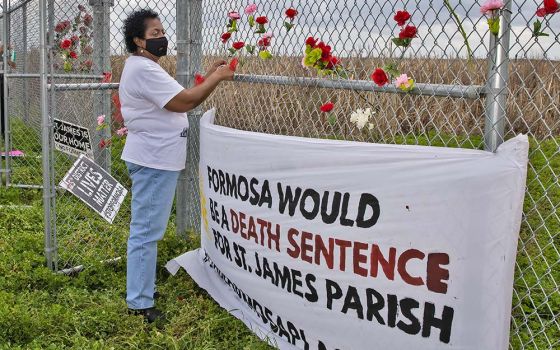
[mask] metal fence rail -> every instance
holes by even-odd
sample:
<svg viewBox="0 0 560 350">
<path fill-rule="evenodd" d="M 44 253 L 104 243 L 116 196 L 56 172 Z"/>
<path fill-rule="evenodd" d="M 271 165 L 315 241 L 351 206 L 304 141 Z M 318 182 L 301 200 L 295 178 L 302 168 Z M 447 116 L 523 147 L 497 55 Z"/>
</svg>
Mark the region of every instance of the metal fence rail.
<svg viewBox="0 0 560 350">
<path fill-rule="evenodd" d="M 540 1 L 506 2 L 497 37 L 489 34 L 486 18 L 479 13 L 481 1 L 264 1 L 256 1 L 258 16 L 268 16 L 267 30 L 273 34 L 270 50 L 272 58 L 265 60 L 244 51 L 234 82 L 224 84 L 198 109 L 191 112 L 187 167 L 179 179 L 174 222 L 179 233 L 198 230 L 200 211 L 198 197 L 198 119 L 204 109 L 217 107 L 219 124 L 239 129 L 278 134 L 372 142 L 494 149 L 503 141 L 519 133 L 528 133 L 531 143 L 529 171 L 516 268 L 511 327 L 510 349 L 556 349 L 560 347 L 560 182 L 560 26 L 554 17 L 542 21 L 550 37 L 531 38 L 531 30 Z M 125 255 L 130 211 L 130 196 L 126 199 L 114 224 L 109 226 L 70 194 L 55 187 L 75 159 L 52 148 L 52 118 L 72 122 L 89 128 L 97 143 L 114 134 L 120 123 L 113 101 L 126 55 L 121 26 L 129 11 L 148 6 L 159 12 L 173 50 L 159 63 L 184 86 L 192 86 L 194 75 L 216 59 L 225 58 L 233 40 L 255 45 L 260 37 L 243 19 L 226 45 L 220 38 L 226 29 L 228 11 L 242 12 L 249 1 L 202 0 L 128 1 L 24 0 L 4 3 L 3 32 L 17 52 L 16 69 L 6 73 L 9 138 L 1 147 L 22 150 L 26 156 L 3 159 L 4 184 L 28 188 L 45 188 L 45 249 L 49 264 L 54 270 L 67 271 Z M 301 66 L 305 40 L 310 35 L 329 43 L 349 74 L 349 78 L 324 78 Z M 406 94 L 392 85 L 377 88 L 368 77 L 374 68 L 398 61 L 401 70 L 416 80 L 416 89 Z M 110 148 L 96 149 L 95 159 L 126 187 L 130 185 L 125 166 L 119 158 L 123 140 L 117 140 Z M 418 27 L 418 36 L 404 54 L 391 43 L 399 30 L 393 18 L 395 11 L 406 8 L 412 15 L 411 22 Z M 57 46 L 62 38 L 70 38 L 72 34 L 83 35 L 86 45 L 76 50 L 80 58 L 65 66 Z M 368 107 L 376 111 L 370 128 L 360 129 L 349 120 L 352 110 Z M 334 101 L 336 122 L 330 124 L 318 108 L 325 101 Z M 289 32 L 284 26 L 286 9 L 292 6 L 299 11 Z M 112 122 L 112 128 L 96 132 L 96 118 L 103 113 Z M 458 26 L 457 18 L 466 34 L 474 57 L 467 61 L 468 50 Z M 112 83 L 99 82 L 103 72 L 112 71 Z M 58 29 L 67 20 L 73 27 L 63 35 Z M 447 3 L 458 17 L 451 15 Z"/>
</svg>

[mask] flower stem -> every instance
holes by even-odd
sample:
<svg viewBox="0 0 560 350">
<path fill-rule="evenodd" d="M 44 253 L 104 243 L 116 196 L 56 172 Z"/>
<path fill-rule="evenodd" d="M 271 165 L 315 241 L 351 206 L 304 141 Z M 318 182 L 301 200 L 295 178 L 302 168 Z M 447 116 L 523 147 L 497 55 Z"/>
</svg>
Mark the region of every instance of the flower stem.
<svg viewBox="0 0 560 350">
<path fill-rule="evenodd" d="M 470 62 L 472 59 L 472 51 L 470 45 L 468 41 L 467 35 L 458 16 L 454 10 L 453 9 L 449 1 L 450 0 L 443 0 L 444 4 L 447 8 L 453 17 L 464 40 L 468 53 L 468 61 Z"/>
</svg>

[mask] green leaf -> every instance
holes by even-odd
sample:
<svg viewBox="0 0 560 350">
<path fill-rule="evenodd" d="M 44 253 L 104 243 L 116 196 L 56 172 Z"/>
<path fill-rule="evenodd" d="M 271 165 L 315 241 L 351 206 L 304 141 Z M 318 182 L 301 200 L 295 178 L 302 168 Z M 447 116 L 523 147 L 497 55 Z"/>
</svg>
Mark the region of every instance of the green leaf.
<svg viewBox="0 0 560 350">
<path fill-rule="evenodd" d="M 546 33 L 541 31 L 542 27 L 542 22 L 541 22 L 538 20 L 536 20 L 533 24 L 533 31 L 532 36 L 536 38 L 538 37 L 545 36 L 545 37 L 550 35 Z"/>
<path fill-rule="evenodd" d="M 408 47 L 410 44 L 412 40 L 413 39 L 408 38 L 404 39 L 398 38 L 393 38 L 392 40 L 394 44 L 400 47 Z"/>
<path fill-rule="evenodd" d="M 69 72 L 72 71 L 72 63 L 69 61 L 65 61 L 63 67 L 65 72 Z"/>
<path fill-rule="evenodd" d="M 489 18 L 488 21 L 489 29 L 492 34 L 497 35 L 499 34 L 500 26 L 500 21 L 499 17 L 495 17 L 497 18 Z"/>
<path fill-rule="evenodd" d="M 328 118 L 328 123 L 332 126 L 334 126 L 335 125 L 337 120 L 335 115 L 334 114 L 330 114 Z"/>
<path fill-rule="evenodd" d="M 311 46 L 306 44 L 305 54 L 307 55 L 311 52 L 312 48 Z"/>
<path fill-rule="evenodd" d="M 264 60 L 266 60 L 272 58 L 272 54 L 267 50 L 264 50 L 259 52 L 259 57 Z"/>
<path fill-rule="evenodd" d="M 294 26 L 294 24 L 288 22 L 284 22 L 284 27 L 288 30 L 286 31 L 290 31 Z"/>
<path fill-rule="evenodd" d="M 536 20 L 533 24 L 534 29 L 533 32 L 536 33 L 540 33 L 541 31 L 542 26 L 542 22 L 539 21 L 541 20 Z"/>
<path fill-rule="evenodd" d="M 253 45 L 246 45 L 245 47 L 247 52 L 250 54 L 253 54 L 254 52 L 255 46 Z"/>
<path fill-rule="evenodd" d="M 253 28 L 255 24 L 255 20 L 253 15 L 250 15 L 248 19 L 249 26 L 252 28 L 252 26 Z"/>
<path fill-rule="evenodd" d="M 229 48 L 228 50 L 231 55 L 235 55 L 235 54 L 237 51 L 233 48 Z"/>
<path fill-rule="evenodd" d="M 391 78 L 396 77 L 400 75 L 400 71 L 398 69 L 397 65 L 394 63 L 390 63 L 383 66 L 383 69 Z"/>
<path fill-rule="evenodd" d="M 266 31 L 264 25 L 260 24 L 259 23 L 259 28 L 253 33 L 258 34 L 264 34 Z"/>
</svg>

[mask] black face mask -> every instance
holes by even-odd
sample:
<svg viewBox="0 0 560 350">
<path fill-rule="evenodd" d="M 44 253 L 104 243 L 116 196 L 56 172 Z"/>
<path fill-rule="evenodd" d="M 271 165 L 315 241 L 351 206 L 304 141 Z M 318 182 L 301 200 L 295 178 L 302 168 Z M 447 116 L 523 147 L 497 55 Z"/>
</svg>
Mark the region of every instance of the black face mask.
<svg viewBox="0 0 560 350">
<path fill-rule="evenodd" d="M 155 56 L 160 57 L 167 55 L 168 45 L 168 41 L 166 37 L 161 37 L 159 38 L 154 38 L 146 39 L 146 51 L 147 51 Z"/>
</svg>

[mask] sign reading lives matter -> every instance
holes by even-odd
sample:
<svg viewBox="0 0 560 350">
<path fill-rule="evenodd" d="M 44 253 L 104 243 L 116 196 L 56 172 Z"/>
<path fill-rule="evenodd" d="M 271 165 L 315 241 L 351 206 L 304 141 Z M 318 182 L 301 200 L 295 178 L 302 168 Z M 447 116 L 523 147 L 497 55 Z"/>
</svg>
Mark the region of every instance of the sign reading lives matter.
<svg viewBox="0 0 560 350">
<path fill-rule="evenodd" d="M 201 224 L 201 248 L 171 260 L 166 267 L 174 274 L 181 266 L 223 307 L 241 320 L 256 334 L 281 349 L 341 350 L 378 349 L 417 349 L 506 350 L 508 346 L 516 246 L 520 227 L 528 158 L 528 138 L 521 135 L 506 142 L 494 153 L 476 150 L 396 145 L 386 145 L 300 138 L 247 132 L 214 125 L 214 110 L 206 113 L 201 120 L 200 162 Z"/>
<path fill-rule="evenodd" d="M 114 220 L 127 193 L 127 189 L 115 180 L 112 176 L 86 156 L 81 155 L 76 161 L 60 183 L 60 186 L 73 194 L 84 202 L 110 223 Z"/>
<path fill-rule="evenodd" d="M 56 149 L 70 155 L 78 157 L 81 154 L 86 154 L 93 158 L 93 153 L 89 131 L 88 129 L 65 121 L 54 119 L 54 134 L 53 132 L 55 147 Z"/>
</svg>

